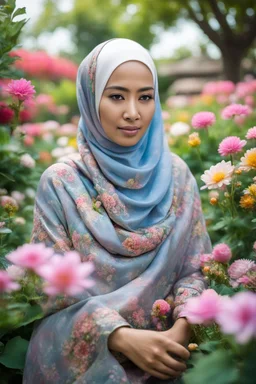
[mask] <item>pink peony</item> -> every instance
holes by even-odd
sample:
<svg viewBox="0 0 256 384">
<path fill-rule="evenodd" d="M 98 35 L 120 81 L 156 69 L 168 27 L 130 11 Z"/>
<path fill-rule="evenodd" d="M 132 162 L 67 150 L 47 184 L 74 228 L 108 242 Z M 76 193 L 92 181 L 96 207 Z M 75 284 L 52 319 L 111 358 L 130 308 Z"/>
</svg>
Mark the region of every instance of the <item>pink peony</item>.
<svg viewBox="0 0 256 384">
<path fill-rule="evenodd" d="M 222 114 L 223 115 L 221 115 L 223 119 L 230 119 L 235 116 L 239 116 L 243 115 L 247 116 L 250 112 L 250 108 L 246 105 L 238 104 L 231 104 L 223 109 Z"/>
<path fill-rule="evenodd" d="M 17 248 L 17 249 L 6 256 L 7 259 L 16 265 L 36 271 L 38 267 L 46 263 L 50 257 L 54 254 L 53 250 L 51 248 L 47 248 L 42 244 L 24 244 L 24 245 Z"/>
<path fill-rule="evenodd" d="M 12 197 L 8 196 L 1 196 L 0 198 L 0 202 L 2 207 L 7 210 L 14 210 L 14 211 L 18 210 L 19 207 L 16 200 Z"/>
<path fill-rule="evenodd" d="M 239 292 L 231 298 L 227 298 L 223 303 L 222 310 L 218 313 L 217 318 L 217 322 L 220 326 L 223 333 L 227 334 L 231 334 L 235 336 L 237 343 L 244 344 L 253 338 L 256 338 L 256 294 L 252 292 Z"/>
<path fill-rule="evenodd" d="M 248 272 L 256 270 L 256 264 L 254 261 L 245 259 L 240 259 L 235 261 L 229 266 L 228 271 L 228 273 L 231 278 L 231 279 L 236 280 L 247 274 Z"/>
<path fill-rule="evenodd" d="M 201 254 L 200 257 L 200 265 L 201 267 L 205 266 L 205 265 L 213 260 L 212 254 Z"/>
<path fill-rule="evenodd" d="M 2 125 L 9 124 L 11 122 L 14 116 L 14 111 L 10 108 L 8 106 L 5 102 L 0 102 L 0 124 L 4 124 Z"/>
<path fill-rule="evenodd" d="M 161 316 L 165 315 L 169 312 L 171 308 L 168 302 L 162 299 L 160 299 L 155 301 L 152 307 L 152 310 L 155 316 Z"/>
<path fill-rule="evenodd" d="M 10 292 L 16 290 L 17 290 L 20 288 L 19 284 L 16 283 L 12 281 L 10 277 L 6 271 L 0 270 L 0 293 L 3 292 Z"/>
<path fill-rule="evenodd" d="M 216 122 L 216 118 L 214 113 L 210 112 L 197 112 L 192 118 L 191 123 L 194 128 L 198 129 L 202 129 L 207 128 L 212 125 Z"/>
<path fill-rule="evenodd" d="M 58 255 L 54 255 L 48 263 L 37 269 L 37 273 L 48 282 L 43 291 L 49 295 L 56 295 L 62 293 L 72 296 L 83 292 L 87 288 L 91 287 L 94 283 L 91 279 L 87 279 L 94 269 L 92 262 L 82 262 L 78 253 L 74 251 L 69 251 L 71 252 L 66 252 L 64 256 Z"/>
<path fill-rule="evenodd" d="M 255 126 L 251 128 L 247 131 L 246 138 L 249 139 L 256 139 L 256 126 Z"/>
<path fill-rule="evenodd" d="M 23 79 L 17 80 L 11 80 L 6 89 L 7 93 L 21 101 L 27 100 L 31 98 L 32 98 L 35 93 L 34 87 L 31 83 L 31 81 L 26 81 L 28 80 L 21 78 Z"/>
<path fill-rule="evenodd" d="M 213 249 L 212 255 L 214 260 L 222 263 L 226 263 L 231 259 L 232 255 L 231 250 L 228 245 L 227 245 L 223 243 L 219 243 L 221 244 L 217 244 Z"/>
<path fill-rule="evenodd" d="M 242 149 L 246 144 L 247 143 L 246 140 L 242 140 L 238 137 L 236 136 L 229 136 L 222 140 L 220 144 L 219 145 L 218 152 L 219 152 L 221 156 L 225 156 L 236 153 L 240 152 Z"/>
<path fill-rule="evenodd" d="M 212 289 L 206 289 L 201 295 L 197 297 L 193 297 L 188 300 L 183 311 L 182 312 L 182 316 L 186 316 L 189 322 L 193 324 L 203 324 L 207 325 L 214 321 L 219 312 L 221 308 L 221 297 Z"/>
</svg>

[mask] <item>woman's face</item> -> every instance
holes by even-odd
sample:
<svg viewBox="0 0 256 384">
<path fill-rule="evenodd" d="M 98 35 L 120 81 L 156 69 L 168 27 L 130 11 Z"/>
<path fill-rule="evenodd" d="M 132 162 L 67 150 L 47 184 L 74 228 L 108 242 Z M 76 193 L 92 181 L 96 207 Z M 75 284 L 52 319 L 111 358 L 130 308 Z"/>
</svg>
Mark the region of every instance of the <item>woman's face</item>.
<svg viewBox="0 0 256 384">
<path fill-rule="evenodd" d="M 115 69 L 109 79 L 102 95 L 99 107 L 99 115 L 102 126 L 108 138 L 112 141 L 122 146 L 133 146 L 141 139 L 147 130 L 155 111 L 154 91 L 153 77 L 151 72 L 147 66 L 140 62 L 136 61 L 129 61 L 122 64 Z"/>
</svg>

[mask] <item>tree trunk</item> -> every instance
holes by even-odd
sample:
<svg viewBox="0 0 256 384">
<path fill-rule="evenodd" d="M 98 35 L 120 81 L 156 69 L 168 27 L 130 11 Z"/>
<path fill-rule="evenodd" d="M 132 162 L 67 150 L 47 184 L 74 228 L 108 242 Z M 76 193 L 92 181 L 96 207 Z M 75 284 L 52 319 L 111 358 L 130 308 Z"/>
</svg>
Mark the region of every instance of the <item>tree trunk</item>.
<svg viewBox="0 0 256 384">
<path fill-rule="evenodd" d="M 241 69 L 242 60 L 244 56 L 244 49 L 237 53 L 237 49 L 233 50 L 229 48 L 229 49 L 222 52 L 223 69 L 224 73 L 226 79 L 231 81 L 235 83 L 237 83 L 241 80 L 242 68 Z"/>
</svg>

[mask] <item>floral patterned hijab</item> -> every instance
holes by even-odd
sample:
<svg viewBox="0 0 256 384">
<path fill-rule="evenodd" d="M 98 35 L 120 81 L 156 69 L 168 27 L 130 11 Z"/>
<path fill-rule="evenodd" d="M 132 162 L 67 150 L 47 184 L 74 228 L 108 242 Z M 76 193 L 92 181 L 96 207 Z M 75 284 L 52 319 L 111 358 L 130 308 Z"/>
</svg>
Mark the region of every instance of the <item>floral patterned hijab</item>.
<svg viewBox="0 0 256 384">
<path fill-rule="evenodd" d="M 80 66 L 77 85 L 79 106 L 81 114 L 78 136 L 79 153 L 71 155 L 48 168 L 41 177 L 35 201 L 34 227 L 31 241 L 35 243 L 42 242 L 60 253 L 71 250 L 79 251 L 82 262 L 93 261 L 95 269 L 92 276 L 95 282 L 94 286 L 73 298 L 57 297 L 49 308 L 48 316 L 36 324 L 27 354 L 23 383 L 53 384 L 57 383 L 96 384 L 132 384 L 157 383 L 156 379 L 144 372 L 129 360 L 109 350 L 108 337 L 117 327 L 126 326 L 141 329 L 159 330 L 152 317 L 152 306 L 157 299 L 164 299 L 172 303 L 173 311 L 161 322 L 162 331 L 170 328 L 175 320 L 181 316 L 184 305 L 190 297 L 199 295 L 206 286 L 200 270 L 200 254 L 210 252 L 211 247 L 203 216 L 196 182 L 187 166 L 178 156 L 171 154 L 164 143 L 160 104 L 157 92 L 155 113 L 146 133 L 136 146 L 130 147 L 120 147 L 106 138 L 98 117 L 96 105 L 104 88 L 104 81 L 95 82 L 95 73 L 106 65 L 106 81 L 117 64 L 115 55 L 109 53 L 120 42 L 120 54 L 123 59 L 138 59 L 147 65 L 154 74 L 155 70 L 144 48 L 129 40 L 113 39 L 96 47 Z M 103 52 L 109 48 L 108 55 L 112 67 L 104 60 Z M 155 86 L 157 90 L 157 78 L 155 74 Z"/>
</svg>

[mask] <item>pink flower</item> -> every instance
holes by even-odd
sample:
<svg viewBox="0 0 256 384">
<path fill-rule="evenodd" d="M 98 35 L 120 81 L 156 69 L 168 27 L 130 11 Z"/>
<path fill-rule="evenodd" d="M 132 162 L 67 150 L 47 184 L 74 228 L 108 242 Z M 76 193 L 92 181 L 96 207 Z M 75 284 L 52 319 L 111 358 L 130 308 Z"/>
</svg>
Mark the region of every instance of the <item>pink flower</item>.
<svg viewBox="0 0 256 384">
<path fill-rule="evenodd" d="M 64 256 L 58 255 L 54 255 L 48 263 L 37 269 L 37 273 L 48 282 L 43 291 L 49 295 L 56 295 L 62 293 L 73 296 L 84 291 L 85 289 L 90 287 L 94 284 L 92 280 L 87 278 L 91 273 L 94 269 L 92 262 L 82 262 L 78 253 L 74 251 L 69 251 L 71 252 L 66 252 Z"/>
<path fill-rule="evenodd" d="M 218 152 L 219 152 L 221 156 L 225 156 L 236 153 L 240 152 L 242 149 L 246 144 L 247 143 L 246 140 L 242 140 L 238 137 L 236 136 L 229 136 L 222 140 L 220 144 L 219 145 Z"/>
<path fill-rule="evenodd" d="M 213 259 L 212 254 L 201 254 L 200 257 L 200 265 L 201 267 L 206 266 L 204 265 L 212 261 Z"/>
<path fill-rule="evenodd" d="M 217 317 L 217 322 L 220 326 L 223 333 L 227 334 L 231 334 L 235 336 L 237 343 L 244 344 L 256 336 L 256 294 L 252 292 L 240 292 L 235 295 L 231 298 L 224 300 L 222 308 Z"/>
<path fill-rule="evenodd" d="M 249 139 L 256 139 L 256 126 L 255 126 L 251 128 L 247 131 L 246 138 Z"/>
<path fill-rule="evenodd" d="M 25 167 L 28 168 L 34 168 L 35 166 L 35 160 L 30 156 L 32 155 L 25 153 L 27 154 L 23 154 L 20 158 L 20 164 Z"/>
<path fill-rule="evenodd" d="M 16 200 L 13 198 L 9 196 L 1 196 L 0 199 L 1 206 L 8 211 L 17 211 L 19 207 Z"/>
<path fill-rule="evenodd" d="M 206 289 L 200 296 L 192 298 L 188 300 L 184 310 L 182 312 L 182 316 L 186 316 L 189 322 L 193 324 L 203 324 L 207 325 L 214 321 L 220 310 L 221 306 L 221 297 L 212 289 Z"/>
<path fill-rule="evenodd" d="M 9 124 L 13 118 L 14 116 L 14 111 L 10 108 L 9 108 L 7 104 L 3 102 L 0 102 L 0 124 Z"/>
<path fill-rule="evenodd" d="M 213 258 L 215 261 L 223 263 L 226 263 L 231 259 L 232 255 L 231 250 L 228 245 L 224 244 L 225 243 L 222 243 L 218 244 L 214 247 L 212 252 Z"/>
<path fill-rule="evenodd" d="M 152 310 L 154 314 L 154 316 L 161 316 L 165 315 L 169 312 L 171 308 L 169 304 L 165 300 L 161 299 L 155 301 L 152 307 Z"/>
<path fill-rule="evenodd" d="M 212 125 L 216 122 L 216 118 L 214 113 L 210 112 L 197 112 L 192 118 L 191 123 L 194 128 L 198 129 L 202 129 L 207 128 Z"/>
<path fill-rule="evenodd" d="M 11 265 L 7 268 L 6 272 L 7 272 L 9 277 L 14 280 L 19 280 L 23 278 L 25 274 L 25 269 L 22 268 L 18 266 L 14 265 Z"/>
<path fill-rule="evenodd" d="M 0 270 L 0 293 L 3 292 L 10 292 L 16 290 L 17 290 L 20 288 L 19 284 L 16 283 L 12 281 L 10 277 L 6 271 Z"/>
<path fill-rule="evenodd" d="M 228 273 L 231 278 L 231 279 L 236 280 L 247 274 L 248 272 L 256 270 L 256 265 L 254 261 L 245 259 L 240 259 L 233 262 L 228 269 Z"/>
<path fill-rule="evenodd" d="M 223 115 L 221 115 L 223 119 L 230 119 L 235 116 L 239 116 L 243 115 L 247 116 L 250 112 L 250 108 L 246 105 L 238 104 L 232 104 L 223 109 L 222 114 Z"/>
<path fill-rule="evenodd" d="M 21 78 L 23 79 L 17 80 L 11 80 L 7 87 L 6 91 L 12 96 L 17 98 L 18 100 L 23 101 L 32 98 L 35 93 L 34 87 L 31 83 L 31 81 L 26 81 L 28 80 Z"/>
<path fill-rule="evenodd" d="M 24 245 L 17 248 L 17 249 L 6 256 L 7 259 L 16 265 L 26 268 L 31 269 L 36 271 L 38 267 L 46 263 L 50 257 L 54 254 L 53 250 L 51 248 L 47 248 L 42 244 L 24 244 Z"/>
</svg>

